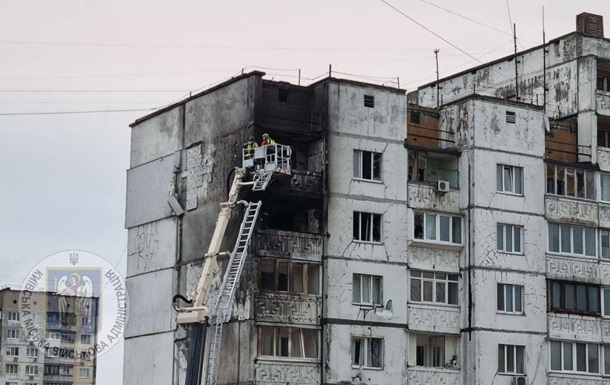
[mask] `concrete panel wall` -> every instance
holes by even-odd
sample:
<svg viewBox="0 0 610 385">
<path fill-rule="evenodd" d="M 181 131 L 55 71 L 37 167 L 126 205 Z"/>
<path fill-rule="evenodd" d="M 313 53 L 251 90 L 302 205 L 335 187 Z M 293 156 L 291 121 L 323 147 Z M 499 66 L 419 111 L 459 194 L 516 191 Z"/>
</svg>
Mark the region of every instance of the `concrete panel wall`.
<svg viewBox="0 0 610 385">
<path fill-rule="evenodd" d="M 474 274 L 474 296 L 473 300 L 475 308 L 474 313 L 474 327 L 506 331 L 542 332 L 546 332 L 546 283 L 544 275 L 517 273 L 506 271 L 495 271 L 477 270 Z M 497 311 L 497 283 L 520 285 L 524 286 L 523 295 L 523 315 L 504 314 Z"/>
<path fill-rule="evenodd" d="M 174 332 L 168 332 L 166 333 L 158 334 L 126 339 L 124 345 L 124 373 L 123 384 L 136 385 L 167 385 L 173 383 L 174 351 L 173 353 Z"/>
<path fill-rule="evenodd" d="M 390 143 L 382 141 L 378 141 L 373 138 L 359 138 L 332 134 L 329 138 L 329 188 L 333 193 L 348 194 L 355 197 L 360 196 L 370 198 L 383 199 L 406 200 L 406 183 L 400 183 L 407 180 L 407 152 L 401 143 Z M 354 150 L 375 152 L 381 154 L 381 181 L 364 180 L 354 178 L 353 162 Z"/>
<path fill-rule="evenodd" d="M 182 142 L 184 110 L 183 106 L 178 106 L 172 109 L 133 126 L 131 130 L 131 150 L 130 167 L 133 168 L 156 159 L 170 155 L 182 148 Z"/>
<path fill-rule="evenodd" d="M 125 226 L 129 228 L 168 217 L 173 215 L 172 210 L 168 203 L 168 199 L 175 189 L 175 171 L 177 171 L 180 164 L 180 153 L 177 152 L 173 154 L 150 162 L 128 170 L 127 175 L 127 188 L 126 221 Z"/>
<path fill-rule="evenodd" d="M 405 204 L 397 202 L 391 203 L 360 200 L 332 196 L 329 200 L 329 211 L 328 226 L 330 235 L 326 243 L 326 255 L 353 259 L 398 262 L 402 263 L 406 262 L 406 256 L 407 244 L 406 240 L 407 228 L 407 209 Z M 382 242 L 378 244 L 355 241 L 353 237 L 353 211 L 382 214 Z"/>
<path fill-rule="evenodd" d="M 126 327 L 125 334 L 126 338 L 148 334 L 172 331 L 175 329 L 175 313 L 172 307 L 172 298 L 175 293 L 177 275 L 173 269 L 166 269 L 131 277 L 126 279 L 126 283 L 130 298 L 135 299 L 131 302 L 130 315 L 130 319 Z M 162 348 L 167 349 L 168 345 Z"/>
<path fill-rule="evenodd" d="M 368 326 L 329 325 L 325 328 L 324 345 L 325 351 L 324 355 L 325 383 L 330 384 L 351 384 L 353 379 L 358 373 L 358 368 L 351 365 L 352 337 L 364 337 L 383 338 L 384 356 L 382 369 L 363 369 L 363 379 L 358 383 L 364 383 L 374 385 L 403 384 L 406 377 L 406 360 L 408 345 L 407 332 L 399 328 L 392 328 Z"/>
<path fill-rule="evenodd" d="M 406 295 L 407 271 L 406 266 L 388 265 L 366 262 L 327 259 L 325 263 L 325 286 L 326 290 L 325 294 L 332 305 L 327 307 L 324 317 L 329 318 L 338 318 L 365 321 L 393 323 L 406 323 L 406 303 L 404 299 Z M 392 309 L 393 315 L 391 320 L 384 320 L 374 314 L 370 307 L 363 307 L 359 305 L 353 304 L 353 274 L 358 274 L 382 276 L 382 297 L 384 306 L 388 300 L 392 300 Z"/>
<path fill-rule="evenodd" d="M 471 259 L 476 266 L 490 268 L 545 273 L 545 253 L 548 247 L 547 224 L 544 217 L 505 211 L 495 211 L 484 209 L 474 209 L 473 213 L 472 230 L 476 240 L 474 244 L 474 254 Z M 522 253 L 516 254 L 502 252 L 497 249 L 497 224 L 505 224 L 523 227 L 522 241 L 523 245 Z"/>
<path fill-rule="evenodd" d="M 127 272 L 127 277 L 153 271 L 172 267 L 176 263 L 177 255 L 177 230 L 178 220 L 175 218 L 168 218 L 162 220 L 149 223 L 132 228 L 128 230 Z"/>
</svg>

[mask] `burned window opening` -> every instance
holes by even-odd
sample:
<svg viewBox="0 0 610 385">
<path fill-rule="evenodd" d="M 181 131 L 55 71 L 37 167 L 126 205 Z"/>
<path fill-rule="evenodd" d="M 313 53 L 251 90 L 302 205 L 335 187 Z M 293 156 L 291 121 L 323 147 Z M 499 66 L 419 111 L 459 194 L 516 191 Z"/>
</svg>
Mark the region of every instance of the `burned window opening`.
<svg viewBox="0 0 610 385">
<path fill-rule="evenodd" d="M 408 180 L 414 182 L 436 183 L 438 181 L 448 181 L 451 188 L 459 188 L 459 177 L 457 157 L 453 155 L 442 154 L 438 153 L 419 151 L 409 151 L 408 170 Z"/>
<path fill-rule="evenodd" d="M 269 292 L 320 295 L 320 266 L 317 264 L 294 262 L 286 260 L 267 258 L 261 258 L 259 262 L 259 286 L 260 290 Z"/>
<path fill-rule="evenodd" d="M 375 99 L 373 95 L 364 95 L 364 106 L 370 108 L 374 108 L 375 104 Z"/>
</svg>

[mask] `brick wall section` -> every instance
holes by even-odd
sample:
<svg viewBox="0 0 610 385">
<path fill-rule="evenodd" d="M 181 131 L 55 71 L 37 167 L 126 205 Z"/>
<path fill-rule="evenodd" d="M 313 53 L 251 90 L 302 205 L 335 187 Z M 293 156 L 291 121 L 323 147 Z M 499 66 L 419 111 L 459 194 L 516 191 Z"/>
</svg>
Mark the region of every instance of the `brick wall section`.
<svg viewBox="0 0 610 385">
<path fill-rule="evenodd" d="M 577 27 L 577 31 L 582 33 L 588 36 L 600 38 L 604 38 L 603 23 L 603 16 L 587 13 L 582 13 L 576 16 Z"/>
</svg>

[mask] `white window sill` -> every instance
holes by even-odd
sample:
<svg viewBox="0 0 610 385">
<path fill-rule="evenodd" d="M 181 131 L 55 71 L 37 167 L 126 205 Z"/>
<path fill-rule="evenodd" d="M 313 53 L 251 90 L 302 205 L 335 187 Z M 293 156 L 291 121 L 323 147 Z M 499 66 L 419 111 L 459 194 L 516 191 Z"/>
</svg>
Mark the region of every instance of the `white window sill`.
<svg viewBox="0 0 610 385">
<path fill-rule="evenodd" d="M 316 364 L 319 362 L 319 358 L 306 358 L 294 357 L 272 356 L 264 356 L 260 355 L 256 357 L 258 361 L 271 362 L 281 362 L 293 364 L 294 363 L 312 364 Z"/>
<path fill-rule="evenodd" d="M 446 308 L 450 309 L 459 310 L 460 309 L 460 305 L 451 304 L 435 302 L 413 301 L 409 300 L 408 303 L 409 306 L 415 306 L 421 308 L 425 307 Z M 453 282 L 455 281 L 451 281 L 449 282 Z"/>
<path fill-rule="evenodd" d="M 353 242 L 356 243 L 364 244 L 377 245 L 383 245 L 383 242 L 377 242 L 371 241 L 359 240 L 353 239 Z"/>
<path fill-rule="evenodd" d="M 363 371 L 364 370 L 368 370 L 381 371 L 383 370 L 383 366 L 381 367 L 372 367 L 362 366 Z M 357 365 L 352 365 L 352 369 L 360 369 L 361 366 Z"/>
<path fill-rule="evenodd" d="M 354 306 L 358 306 L 363 309 L 368 309 L 372 310 L 376 308 L 380 308 L 379 309 L 384 307 L 383 304 L 362 303 L 354 303 L 353 301 L 352 305 Z"/>
<path fill-rule="evenodd" d="M 416 239 L 412 239 L 409 244 L 409 246 L 415 246 L 431 248 L 437 248 L 442 249 L 459 251 L 463 249 L 465 245 L 460 244 L 445 242 L 430 241 L 426 240 Z"/>
<path fill-rule="evenodd" d="M 511 377 L 519 376 L 523 377 L 527 375 L 526 374 L 512 373 L 504 373 L 498 372 L 498 375 L 507 376 L 513 376 Z"/>
<path fill-rule="evenodd" d="M 522 312 L 511 312 L 501 311 L 497 311 L 497 314 L 500 315 L 517 316 L 526 316 L 526 314 Z"/>
<path fill-rule="evenodd" d="M 588 260 L 592 262 L 599 260 L 601 260 L 599 257 L 595 256 L 589 256 L 578 254 L 573 254 L 563 253 L 552 251 L 547 251 L 547 255 L 559 257 L 569 258 L 574 259 L 583 260 Z M 605 259 L 607 260 L 606 261 L 610 262 L 610 260 Z"/>
<path fill-rule="evenodd" d="M 383 183 L 384 182 L 380 180 L 370 179 L 361 178 L 353 177 L 352 180 L 359 182 L 366 182 L 371 183 L 378 184 L 382 185 Z"/>
<path fill-rule="evenodd" d="M 503 254 L 517 256 L 523 256 L 525 255 L 524 252 L 510 252 L 501 250 L 497 250 L 497 251 L 499 254 Z"/>
<path fill-rule="evenodd" d="M 524 197 L 524 194 L 522 193 L 516 193 L 508 191 L 497 191 L 498 194 L 508 195 L 511 196 L 520 197 Z"/>
</svg>

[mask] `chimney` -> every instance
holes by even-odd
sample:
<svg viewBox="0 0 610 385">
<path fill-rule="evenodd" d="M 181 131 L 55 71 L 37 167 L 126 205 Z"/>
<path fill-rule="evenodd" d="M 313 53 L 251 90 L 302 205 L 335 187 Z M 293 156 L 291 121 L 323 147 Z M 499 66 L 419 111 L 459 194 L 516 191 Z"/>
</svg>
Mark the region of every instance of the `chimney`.
<svg viewBox="0 0 610 385">
<path fill-rule="evenodd" d="M 598 38 L 604 38 L 603 23 L 603 16 L 599 15 L 592 14 L 584 12 L 576 16 L 577 31 L 587 36 Z"/>
</svg>

